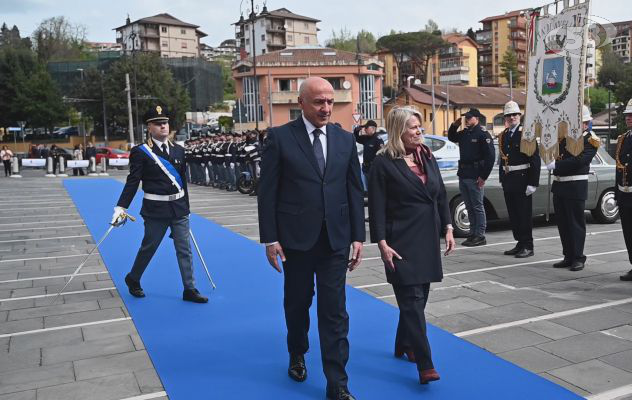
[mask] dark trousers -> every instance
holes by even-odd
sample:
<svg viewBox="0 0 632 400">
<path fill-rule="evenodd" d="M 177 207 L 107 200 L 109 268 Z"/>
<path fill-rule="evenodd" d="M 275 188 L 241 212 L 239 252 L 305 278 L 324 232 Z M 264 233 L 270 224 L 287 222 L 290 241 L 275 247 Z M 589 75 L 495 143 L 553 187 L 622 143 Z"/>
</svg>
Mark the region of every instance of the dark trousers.
<svg viewBox="0 0 632 400">
<path fill-rule="evenodd" d="M 555 217 L 562 244 L 564 259 L 570 262 L 579 261 L 584 263 L 587 257 L 583 254 L 586 235 L 586 227 L 584 211 L 585 209 L 585 200 L 581 200 L 564 198 L 554 194 L 553 201 L 555 212 Z"/>
<path fill-rule="evenodd" d="M 418 285 L 393 285 L 393 288 L 400 312 L 395 342 L 396 349 L 412 349 L 417 363 L 417 367 L 419 371 L 430 369 L 434 368 L 431 356 L 431 349 L 427 336 L 425 315 L 424 311 L 428 299 L 430 287 L 430 282 Z"/>
<path fill-rule="evenodd" d="M 171 228 L 171 236 L 173 240 L 184 289 L 195 289 L 193 273 L 189 228 L 189 215 L 183 217 L 170 219 L 168 218 L 144 218 L 145 231 L 141 246 L 138 252 L 130 273 L 130 277 L 135 281 L 140 282 L 142 275 L 160 244 L 166 232 L 167 228 Z"/>
<path fill-rule="evenodd" d="M 11 160 L 3 160 L 3 161 L 5 176 L 10 176 L 11 174 Z"/>
<path fill-rule="evenodd" d="M 346 309 L 345 283 L 349 251 L 348 247 L 335 251 L 331 250 L 325 227 L 314 247 L 307 251 L 300 251 L 285 249 L 286 261 L 283 265 L 284 271 L 284 305 L 287 330 L 287 342 L 289 354 L 303 355 L 309 349 L 308 334 L 310 323 L 309 311 L 314 293 L 314 274 L 316 277 L 318 327 L 323 368 L 329 390 L 334 390 L 339 387 L 346 387 L 348 379 L 345 368 L 349 355 L 349 344 L 347 338 L 349 327 L 349 319 Z"/>
<path fill-rule="evenodd" d="M 626 246 L 628 253 L 630 263 L 632 264 L 632 206 L 619 206 L 619 211 L 621 222 L 623 234 Z"/>
<path fill-rule="evenodd" d="M 532 196 L 528 196 L 523 192 L 504 192 L 504 195 L 510 222 L 514 239 L 518 242 L 516 247 L 533 250 L 532 224 Z"/>
</svg>

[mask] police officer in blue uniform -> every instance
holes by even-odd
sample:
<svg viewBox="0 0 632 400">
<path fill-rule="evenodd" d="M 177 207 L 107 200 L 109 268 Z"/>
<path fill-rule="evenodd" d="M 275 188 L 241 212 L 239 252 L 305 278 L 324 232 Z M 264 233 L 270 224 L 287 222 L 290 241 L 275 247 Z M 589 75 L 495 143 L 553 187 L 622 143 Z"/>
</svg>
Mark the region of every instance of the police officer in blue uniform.
<svg viewBox="0 0 632 400">
<path fill-rule="evenodd" d="M 368 178 L 371 164 L 375 158 L 377 152 L 381 149 L 384 144 L 383 140 L 376 135 L 377 124 L 374 120 L 369 120 L 363 125 L 357 127 L 353 132 L 357 143 L 362 144 L 363 146 L 363 154 L 362 171 L 367 180 Z"/>
<path fill-rule="evenodd" d="M 209 300 L 200 294 L 195 287 L 193 272 L 189 225 L 189 199 L 185 177 L 186 165 L 184 148 L 169 141 L 169 120 L 165 106 L 155 105 L 144 115 L 150 137 L 147 142 L 134 147 L 130 153 L 130 170 L 126 183 L 115 208 L 111 223 L 116 226 L 125 220 L 125 213 L 133 199 L 141 182 L 144 196 L 141 214 L 144 219 L 145 231 L 143 240 L 131 270 L 124 278 L 131 294 L 136 297 L 145 297 L 140 281 L 143 273 L 161 242 L 168 228 L 170 227 L 183 284 L 183 300 L 198 303 L 205 303 Z"/>
<path fill-rule="evenodd" d="M 513 236 L 517 243 L 515 247 L 504 252 L 505 255 L 511 255 L 517 258 L 526 258 L 534 255 L 534 249 L 532 231 L 532 196 L 539 184 L 541 161 L 537 148 L 534 154 L 529 156 L 519 151 L 522 137 L 522 125 L 520 121 L 521 113 L 518 103 L 511 101 L 505 104 L 503 112 L 507 128 L 498 137 L 498 141 L 500 157 L 499 178 L 502 185 Z"/>
<path fill-rule="evenodd" d="M 632 99 L 630 99 L 623 113 L 625 118 L 625 122 L 629 130 L 625 133 L 619 136 L 615 156 L 617 168 L 616 175 L 616 179 L 615 196 L 619 210 L 623 234 L 627 250 L 630 263 L 632 263 Z M 623 281 L 632 281 L 632 269 L 619 278 Z"/>
<path fill-rule="evenodd" d="M 483 200 L 484 196 L 483 187 L 493 168 L 495 157 L 493 141 L 490 134 L 480 126 L 480 119 L 484 117 L 477 108 L 472 108 L 464 114 L 466 129 L 457 131 L 461 124 L 460 118 L 450 125 L 448 132 L 448 139 L 459 145 L 460 155 L 458 170 L 457 174 L 459 178 L 459 189 L 466 206 L 470 223 L 470 236 L 461 245 L 471 247 L 485 245 L 486 217 Z"/>
<path fill-rule="evenodd" d="M 588 191 L 588 178 L 591 162 L 596 153 L 600 143 L 599 139 L 589 128 L 589 123 L 592 119 L 588 106 L 583 106 L 582 118 L 583 126 L 583 151 L 575 156 L 566 149 L 566 137 L 559 142 L 559 158 L 546 165 L 547 169 L 553 173 L 553 182 L 551 190 L 553 194 L 553 203 L 555 211 L 555 217 L 562 244 L 564 259 L 554 264 L 554 268 L 568 268 L 572 271 L 581 271 L 584 267 L 586 257 L 583 253 L 586 234 L 586 227 L 584 214 Z"/>
</svg>

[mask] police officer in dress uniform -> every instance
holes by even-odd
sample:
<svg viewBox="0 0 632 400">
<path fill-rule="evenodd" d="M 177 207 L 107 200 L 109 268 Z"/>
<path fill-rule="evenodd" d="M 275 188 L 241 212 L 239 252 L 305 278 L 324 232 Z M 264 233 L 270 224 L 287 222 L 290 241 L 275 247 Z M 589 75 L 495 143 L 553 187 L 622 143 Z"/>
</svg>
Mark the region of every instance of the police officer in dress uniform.
<svg viewBox="0 0 632 400">
<path fill-rule="evenodd" d="M 628 131 L 618 137 L 617 147 L 615 157 L 617 166 L 616 177 L 615 198 L 617 201 L 622 228 L 630 263 L 632 263 L 632 100 L 631 98 L 623 112 Z M 619 278 L 623 281 L 632 281 L 632 269 Z"/>
<path fill-rule="evenodd" d="M 518 258 L 526 258 L 534 255 L 534 251 L 532 231 L 532 196 L 539 184 L 541 161 L 537 148 L 531 157 L 519 151 L 522 137 L 522 126 L 520 122 L 521 112 L 517 103 L 511 100 L 505 104 L 503 112 L 507 128 L 499 135 L 498 140 L 500 157 L 499 178 L 502 185 L 506 204 L 512 229 L 513 236 L 517 243 L 515 247 L 504 252 L 505 255 L 512 255 Z"/>
<path fill-rule="evenodd" d="M 589 128 L 589 123 L 592 119 L 588 106 L 583 106 L 582 113 L 584 150 L 578 155 L 574 157 L 566 148 L 566 137 L 559 142 L 559 154 L 558 159 L 553 161 L 545 167 L 554 174 L 552 188 L 555 217 L 562 244 L 564 259 L 554 264 L 554 268 L 568 268 L 572 271 L 581 271 L 584 267 L 586 256 L 583 254 L 586 234 L 585 218 L 584 213 L 588 190 L 588 177 L 591 161 L 595 155 L 601 141 Z"/>
<path fill-rule="evenodd" d="M 192 160 L 192 147 L 191 140 L 186 140 L 185 143 L 184 149 L 185 153 L 186 173 L 187 181 L 188 183 L 192 183 L 191 176 L 191 168 L 190 168 Z"/>
<path fill-rule="evenodd" d="M 126 183 L 115 208 L 111 223 L 115 226 L 123 221 L 126 210 L 132 201 L 141 182 L 144 196 L 141 214 L 144 219 L 145 231 L 142 243 L 130 272 L 126 275 L 125 280 L 131 294 L 136 297 L 144 297 L 145 295 L 140 283 L 142 275 L 162 240 L 168 227 L 170 228 L 184 288 L 183 300 L 198 303 L 205 303 L 209 300 L 200 294 L 195 287 L 193 272 L 189 225 L 189 199 L 185 177 L 186 167 L 184 149 L 168 140 L 169 132 L 169 120 L 165 107 L 156 104 L 144 116 L 150 137 L 146 143 L 133 147 L 130 153 L 130 170 Z"/>
<path fill-rule="evenodd" d="M 377 124 L 374 120 L 369 120 L 362 126 L 358 126 L 353 132 L 356 142 L 363 145 L 363 156 L 362 171 L 366 179 L 368 179 L 371 164 L 375 157 L 377 152 L 381 149 L 384 144 L 383 140 L 376 135 Z"/>
<path fill-rule="evenodd" d="M 235 191 L 236 189 L 235 162 L 236 162 L 236 150 L 237 146 L 234 141 L 234 134 L 230 131 L 227 135 L 227 142 L 224 149 L 224 164 L 226 171 L 227 181 L 227 185 L 226 190 L 230 192 Z"/>
<path fill-rule="evenodd" d="M 493 141 L 490 134 L 479 125 L 480 119 L 484 117 L 477 108 L 472 108 L 464 114 L 466 128 L 460 131 L 457 130 L 461 124 L 460 118 L 451 124 L 448 131 L 448 139 L 459 145 L 460 155 L 458 170 L 457 174 L 459 178 L 459 189 L 466 206 L 470 223 L 470 236 L 461 245 L 471 247 L 485 245 L 486 217 L 483 200 L 484 196 L 483 187 L 493 168 L 495 157 Z"/>
</svg>

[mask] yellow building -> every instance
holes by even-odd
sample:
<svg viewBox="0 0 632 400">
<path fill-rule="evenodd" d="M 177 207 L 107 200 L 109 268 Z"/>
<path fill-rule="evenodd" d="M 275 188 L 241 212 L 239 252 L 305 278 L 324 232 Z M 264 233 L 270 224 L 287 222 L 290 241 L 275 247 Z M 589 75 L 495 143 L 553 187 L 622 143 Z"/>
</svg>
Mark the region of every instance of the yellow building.
<svg viewBox="0 0 632 400">
<path fill-rule="evenodd" d="M 384 65 L 384 86 L 394 88 L 392 89 L 397 89 L 399 81 L 399 73 L 396 61 L 393 54 L 387 49 L 383 49 L 378 51 L 374 54 Z"/>
<path fill-rule="evenodd" d="M 471 108 L 477 108 L 486 117 L 480 122 L 494 137 L 504 129 L 503 107 L 505 103 L 513 98 L 523 110 L 526 102 L 526 92 L 522 89 L 514 89 L 495 87 L 488 87 L 446 86 L 435 85 L 435 103 L 436 119 L 433 114 L 432 107 L 431 85 L 414 85 L 410 87 L 404 87 L 403 91 L 394 102 L 398 105 L 415 105 L 421 111 L 423 118 L 422 125 L 426 133 L 446 136 L 449 126 L 463 114 Z M 384 105 L 386 116 L 394 104 Z M 433 118 L 435 127 L 433 132 Z"/>
<path fill-rule="evenodd" d="M 477 68 L 478 48 L 478 44 L 468 36 L 457 33 L 451 33 L 441 37 L 450 44 L 450 47 L 440 51 L 430 62 L 426 83 L 430 83 L 430 71 L 431 69 L 435 84 L 468 86 L 473 87 L 478 86 L 478 73 Z"/>
<path fill-rule="evenodd" d="M 522 10 L 517 10 L 501 15 L 489 17 L 480 21 L 483 25 L 483 29 L 476 32 L 476 40 L 479 45 L 478 60 L 480 72 L 480 86 L 509 86 L 509 82 L 504 75 L 500 66 L 508 49 L 512 48 L 517 54 L 519 77 L 513 77 L 514 86 L 524 86 L 525 82 L 527 57 L 526 52 L 526 19 Z"/>
</svg>

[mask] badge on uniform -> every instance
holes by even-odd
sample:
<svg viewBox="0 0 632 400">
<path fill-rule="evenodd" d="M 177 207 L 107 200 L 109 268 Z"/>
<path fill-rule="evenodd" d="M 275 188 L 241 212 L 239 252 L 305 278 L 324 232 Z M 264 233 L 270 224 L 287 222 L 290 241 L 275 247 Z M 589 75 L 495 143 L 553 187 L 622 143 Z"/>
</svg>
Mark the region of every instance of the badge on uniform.
<svg viewBox="0 0 632 400">
<path fill-rule="evenodd" d="M 486 141 L 488 144 L 491 143 L 491 139 L 487 138 Z"/>
</svg>

